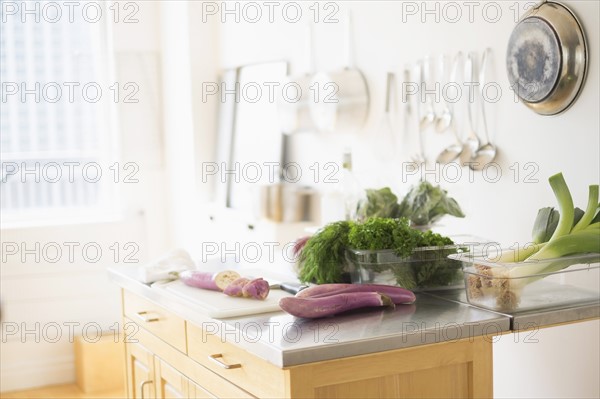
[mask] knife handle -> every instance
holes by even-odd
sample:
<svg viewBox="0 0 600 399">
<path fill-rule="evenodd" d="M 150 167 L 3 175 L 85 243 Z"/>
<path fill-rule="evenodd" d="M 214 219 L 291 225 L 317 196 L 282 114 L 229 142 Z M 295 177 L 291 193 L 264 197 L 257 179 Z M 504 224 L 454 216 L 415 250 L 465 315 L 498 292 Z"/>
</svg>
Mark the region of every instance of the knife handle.
<svg viewBox="0 0 600 399">
<path fill-rule="evenodd" d="M 302 290 L 306 288 L 308 288 L 308 286 L 300 283 L 284 282 L 283 282 L 279 284 L 279 288 L 284 291 L 289 293 L 295 295 Z"/>
</svg>

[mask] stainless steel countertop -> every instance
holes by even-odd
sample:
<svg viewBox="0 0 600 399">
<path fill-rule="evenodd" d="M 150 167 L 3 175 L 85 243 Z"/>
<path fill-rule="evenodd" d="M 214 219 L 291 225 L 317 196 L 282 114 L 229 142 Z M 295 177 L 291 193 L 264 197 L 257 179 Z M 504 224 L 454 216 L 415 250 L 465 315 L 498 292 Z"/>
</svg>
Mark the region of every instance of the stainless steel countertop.
<svg viewBox="0 0 600 399">
<path fill-rule="evenodd" d="M 569 306 L 546 309 L 503 314 L 510 318 L 510 329 L 514 331 L 545 327 L 557 324 L 577 321 L 600 317 L 600 301 L 588 302 Z M 457 303 L 469 305 L 465 290 L 448 290 L 428 293 L 427 295 Z"/>
<path fill-rule="evenodd" d="M 213 319 L 195 309 L 184 299 L 159 288 L 153 288 L 134 279 L 136 268 L 118 267 L 108 269 L 110 277 L 116 284 L 164 307 L 181 317 L 201 327 L 207 332 L 220 335 L 222 339 L 278 366 L 282 367 L 416 346 L 484 335 L 491 339 L 495 335 L 510 329 L 510 316 L 479 309 L 462 303 L 426 294 L 418 294 L 415 304 L 398 306 L 394 309 L 359 311 L 330 318 L 313 320 L 300 319 L 283 312 L 277 312 L 225 319 Z"/>
</svg>

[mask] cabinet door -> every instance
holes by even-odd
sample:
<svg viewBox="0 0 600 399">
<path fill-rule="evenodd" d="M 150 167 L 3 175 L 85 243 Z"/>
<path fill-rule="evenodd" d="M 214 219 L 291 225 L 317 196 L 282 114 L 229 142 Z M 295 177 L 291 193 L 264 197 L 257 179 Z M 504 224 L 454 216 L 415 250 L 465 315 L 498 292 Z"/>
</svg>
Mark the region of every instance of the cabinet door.
<svg viewBox="0 0 600 399">
<path fill-rule="evenodd" d="M 127 369 L 127 375 L 128 397 L 131 399 L 147 399 L 155 397 L 154 376 L 154 357 L 152 353 L 140 344 L 136 343 L 126 343 Z"/>
<path fill-rule="evenodd" d="M 158 357 L 155 357 L 157 389 L 157 398 L 162 399 L 180 398 L 187 399 L 215 399 L 216 397 L 199 385 L 193 382 L 171 366 Z"/>
<path fill-rule="evenodd" d="M 189 383 L 189 398 L 192 399 L 212 399 L 217 398 L 211 394 L 205 389 L 203 388 L 199 385 L 191 381 Z"/>
<path fill-rule="evenodd" d="M 189 380 L 185 376 L 161 359 L 155 356 L 156 372 L 156 382 L 157 398 L 164 399 L 186 399 L 190 397 L 189 392 Z"/>
</svg>

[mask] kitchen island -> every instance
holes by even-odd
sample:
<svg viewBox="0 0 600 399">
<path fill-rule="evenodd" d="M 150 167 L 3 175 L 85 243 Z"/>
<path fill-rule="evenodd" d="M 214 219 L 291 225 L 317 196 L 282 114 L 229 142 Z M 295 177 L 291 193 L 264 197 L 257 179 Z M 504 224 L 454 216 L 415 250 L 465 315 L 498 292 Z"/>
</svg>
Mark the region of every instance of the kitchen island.
<svg viewBox="0 0 600 399">
<path fill-rule="evenodd" d="M 416 304 L 399 306 L 394 309 L 356 312 L 326 319 L 312 320 L 298 319 L 283 312 L 275 312 L 220 319 L 210 318 L 191 303 L 162 289 L 143 284 L 135 280 L 135 269 L 115 268 L 109 271 L 112 280 L 122 288 L 123 314 L 127 361 L 128 394 L 130 398 L 169 397 L 200 398 L 213 397 L 341 398 L 362 397 L 392 398 L 407 397 L 492 397 L 492 349 L 493 337 L 510 331 L 513 320 L 511 316 L 483 310 L 461 302 L 459 293 L 449 298 L 428 294 L 418 294 Z M 578 314 L 582 318 L 599 317 L 597 304 Z"/>
</svg>

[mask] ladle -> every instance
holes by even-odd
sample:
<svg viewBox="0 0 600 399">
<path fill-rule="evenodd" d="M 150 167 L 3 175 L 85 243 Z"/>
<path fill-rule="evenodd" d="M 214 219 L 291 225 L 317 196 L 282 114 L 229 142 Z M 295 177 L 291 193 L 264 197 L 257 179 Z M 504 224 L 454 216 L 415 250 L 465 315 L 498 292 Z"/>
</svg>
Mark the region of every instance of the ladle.
<svg viewBox="0 0 600 399">
<path fill-rule="evenodd" d="M 437 157 L 436 162 L 440 164 L 448 164 L 459 158 L 463 151 L 463 145 L 458 133 L 456 124 L 456 120 L 454 116 L 454 106 L 451 102 L 447 101 L 446 107 L 450 116 L 451 123 L 450 127 L 456 138 L 456 142 L 443 150 Z M 458 70 L 463 58 L 462 52 L 459 52 L 455 58 L 450 80 L 452 82 L 456 82 Z"/>
<path fill-rule="evenodd" d="M 469 151 L 468 155 L 471 159 L 474 156 L 480 145 L 480 141 L 476 133 L 476 128 L 477 128 L 474 117 L 474 111 L 473 109 L 476 98 L 470 98 L 470 92 L 467 101 L 467 109 L 469 124 L 469 129 L 467 137 L 463 147 L 463 151 L 467 150 Z M 469 79 L 471 84 L 476 84 L 477 75 L 476 54 L 472 52 L 468 54 L 466 65 L 466 76 L 465 80 Z"/>
<path fill-rule="evenodd" d="M 497 147 L 491 143 L 489 133 L 485 111 L 485 101 L 484 90 L 486 82 L 485 78 L 488 59 L 491 55 L 491 49 L 487 48 L 484 52 L 482 59 L 482 63 L 480 73 L 481 103 L 481 110 L 483 126 L 486 140 L 486 143 L 477 149 L 471 159 L 470 167 L 474 170 L 483 170 L 485 166 L 494 160 L 497 154 Z"/>
<path fill-rule="evenodd" d="M 442 94 L 446 92 L 442 89 L 444 84 L 449 83 L 455 78 L 451 75 L 455 75 L 454 71 L 453 69 L 451 73 L 450 80 L 447 80 L 448 77 L 447 72 L 449 65 L 449 56 L 443 54 L 440 59 L 440 89 L 442 93 L 441 97 L 444 97 L 444 106 L 440 114 L 436 117 L 435 122 L 435 129 L 437 133 L 442 133 L 452 126 L 453 122 L 453 113 L 451 109 L 449 102 Z"/>
<path fill-rule="evenodd" d="M 427 92 L 427 85 L 429 81 L 431 71 L 430 58 L 426 57 L 420 64 L 420 84 L 421 84 L 419 89 L 423 91 L 421 97 L 424 101 L 424 105 L 425 111 L 420 120 L 419 123 L 420 130 L 423 131 L 427 129 L 431 124 L 433 124 L 436 118 L 435 112 L 432 101 L 430 97 Z"/>
</svg>

